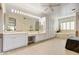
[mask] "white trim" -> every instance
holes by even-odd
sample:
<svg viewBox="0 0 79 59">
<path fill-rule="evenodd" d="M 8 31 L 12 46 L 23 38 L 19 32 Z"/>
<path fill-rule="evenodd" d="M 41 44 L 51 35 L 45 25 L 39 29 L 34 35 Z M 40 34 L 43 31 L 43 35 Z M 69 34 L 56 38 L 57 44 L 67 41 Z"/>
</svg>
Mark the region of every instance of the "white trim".
<svg viewBox="0 0 79 59">
<path fill-rule="evenodd" d="M 69 17 L 76 16 L 76 13 L 73 13 L 75 14 L 65 16 L 57 17 L 57 19 L 60 19 Z"/>
</svg>

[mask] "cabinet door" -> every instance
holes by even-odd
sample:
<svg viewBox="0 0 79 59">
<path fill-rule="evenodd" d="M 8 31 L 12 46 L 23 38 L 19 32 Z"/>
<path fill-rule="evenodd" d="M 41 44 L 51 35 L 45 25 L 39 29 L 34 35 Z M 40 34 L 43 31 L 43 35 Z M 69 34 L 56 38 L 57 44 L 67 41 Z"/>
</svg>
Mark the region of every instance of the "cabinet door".
<svg viewBox="0 0 79 59">
<path fill-rule="evenodd" d="M 27 45 L 27 41 L 26 34 L 6 34 L 4 35 L 3 44 L 3 51 L 7 51 L 13 49 L 20 47 L 25 46 Z"/>
<path fill-rule="evenodd" d="M 0 38 L 0 52 L 2 52 L 2 40 L 4 39 Z"/>
<path fill-rule="evenodd" d="M 44 34 L 40 34 L 36 35 L 35 42 L 44 41 L 42 40 L 47 40 L 47 34 L 45 32 Z"/>
</svg>

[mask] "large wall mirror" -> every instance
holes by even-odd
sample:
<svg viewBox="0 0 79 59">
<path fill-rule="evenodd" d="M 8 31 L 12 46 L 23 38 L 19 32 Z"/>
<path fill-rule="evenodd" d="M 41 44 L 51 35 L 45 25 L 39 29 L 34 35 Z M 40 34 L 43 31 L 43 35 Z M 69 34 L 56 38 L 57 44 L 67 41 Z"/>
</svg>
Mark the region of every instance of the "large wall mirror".
<svg viewBox="0 0 79 59">
<path fill-rule="evenodd" d="M 32 33 L 36 32 L 37 33 L 46 32 L 46 19 L 47 18 L 43 17 L 39 19 L 37 19 L 35 18 L 22 15 L 9 13 L 6 13 L 5 16 L 5 26 L 4 24 L 5 31 L 11 31 L 22 32 L 26 32 L 30 33 L 34 32 Z"/>
<path fill-rule="evenodd" d="M 26 18 L 24 19 L 25 23 L 26 31 L 29 32 L 45 32 L 46 30 L 46 19 L 47 18 L 43 17 L 39 19 L 30 18 L 32 19 L 28 18 Z"/>
<path fill-rule="evenodd" d="M 41 17 L 43 18 L 39 19 L 39 24 L 40 22 L 39 28 L 40 26 L 40 31 L 45 32 L 46 32 L 46 17 Z"/>
<path fill-rule="evenodd" d="M 7 19 L 5 19 L 5 31 L 15 31 L 16 29 L 16 19 L 12 17 L 7 17 Z"/>
</svg>

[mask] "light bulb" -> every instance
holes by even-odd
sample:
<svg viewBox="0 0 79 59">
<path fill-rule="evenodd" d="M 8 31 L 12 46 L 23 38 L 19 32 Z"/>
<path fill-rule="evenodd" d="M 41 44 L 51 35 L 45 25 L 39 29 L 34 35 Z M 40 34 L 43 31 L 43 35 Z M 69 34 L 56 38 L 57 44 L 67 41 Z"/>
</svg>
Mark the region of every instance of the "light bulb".
<svg viewBox="0 0 79 59">
<path fill-rule="evenodd" d="M 15 9 L 15 14 L 17 12 Z"/>
<path fill-rule="evenodd" d="M 11 9 L 11 12 L 14 12 L 14 9 Z"/>
</svg>

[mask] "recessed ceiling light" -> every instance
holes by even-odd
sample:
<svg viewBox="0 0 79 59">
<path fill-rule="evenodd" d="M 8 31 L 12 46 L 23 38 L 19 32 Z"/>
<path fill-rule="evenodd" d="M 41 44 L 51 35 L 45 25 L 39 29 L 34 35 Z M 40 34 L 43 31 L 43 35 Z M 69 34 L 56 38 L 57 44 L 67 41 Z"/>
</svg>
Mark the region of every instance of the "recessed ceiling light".
<svg viewBox="0 0 79 59">
<path fill-rule="evenodd" d="M 17 12 L 15 9 L 15 14 Z"/>
<path fill-rule="evenodd" d="M 22 10 L 21 13 L 22 14 L 23 14 Z"/>
<path fill-rule="evenodd" d="M 14 9 L 11 9 L 11 12 L 14 12 Z"/>
</svg>

